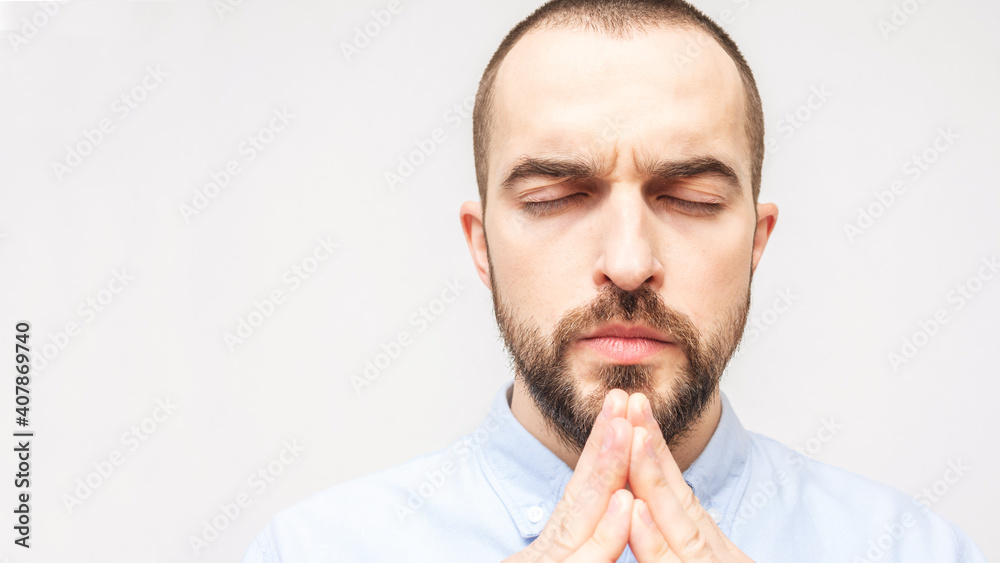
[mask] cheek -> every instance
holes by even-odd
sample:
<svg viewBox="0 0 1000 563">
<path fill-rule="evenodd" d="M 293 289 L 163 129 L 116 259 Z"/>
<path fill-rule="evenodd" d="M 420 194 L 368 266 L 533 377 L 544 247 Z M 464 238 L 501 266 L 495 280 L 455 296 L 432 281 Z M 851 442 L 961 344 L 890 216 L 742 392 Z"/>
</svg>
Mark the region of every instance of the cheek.
<svg viewBox="0 0 1000 563">
<path fill-rule="evenodd" d="M 569 309 L 584 303 L 593 297 L 592 278 L 584 257 L 589 255 L 589 249 L 576 237 L 561 237 L 544 229 L 523 229 L 516 216 L 494 221 L 491 216 L 487 218 L 487 230 L 497 290 L 507 306 L 512 307 L 521 318 L 547 331 L 557 323 Z"/>
<path fill-rule="evenodd" d="M 701 330 L 715 332 L 725 320 L 730 310 L 745 303 L 746 293 L 749 282 L 753 234 L 749 222 L 744 220 L 733 220 L 683 239 L 683 244 L 675 245 L 676 253 L 666 258 L 665 295 L 666 302 L 690 316 L 692 320 Z"/>
</svg>

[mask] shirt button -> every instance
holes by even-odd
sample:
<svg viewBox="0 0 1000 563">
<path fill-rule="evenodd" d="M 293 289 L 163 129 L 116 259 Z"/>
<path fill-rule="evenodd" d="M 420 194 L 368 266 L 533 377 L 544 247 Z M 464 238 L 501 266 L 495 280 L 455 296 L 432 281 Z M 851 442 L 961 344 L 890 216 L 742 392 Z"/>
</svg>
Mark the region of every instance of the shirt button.
<svg viewBox="0 0 1000 563">
<path fill-rule="evenodd" d="M 721 516 L 718 510 L 714 508 L 707 509 L 707 513 L 713 520 L 717 524 L 719 524 L 721 520 Z"/>
<path fill-rule="evenodd" d="M 527 510 L 526 515 L 529 521 L 533 523 L 538 523 L 543 519 L 545 514 L 543 509 L 539 506 L 532 506 Z"/>
</svg>

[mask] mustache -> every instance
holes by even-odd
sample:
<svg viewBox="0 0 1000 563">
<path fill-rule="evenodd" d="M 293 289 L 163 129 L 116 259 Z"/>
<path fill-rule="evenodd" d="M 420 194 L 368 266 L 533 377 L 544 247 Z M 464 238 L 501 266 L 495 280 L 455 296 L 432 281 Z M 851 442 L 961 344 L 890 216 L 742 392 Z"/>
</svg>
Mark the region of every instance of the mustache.
<svg viewBox="0 0 1000 563">
<path fill-rule="evenodd" d="M 552 343 L 556 357 L 561 357 L 569 347 L 588 331 L 599 325 L 615 321 L 644 324 L 674 338 L 688 358 L 695 350 L 700 338 L 699 330 L 687 316 L 668 306 L 656 292 L 645 284 L 632 291 L 625 291 L 613 283 L 602 288 L 598 295 L 590 303 L 582 305 L 567 312 L 557 324 L 552 332 Z"/>
<path fill-rule="evenodd" d="M 633 291 L 625 291 L 613 283 L 602 286 L 595 297 L 561 315 L 548 336 L 526 317 L 519 317 L 514 308 L 505 303 L 490 270 L 494 312 L 505 347 L 510 353 L 513 366 L 548 425 L 565 445 L 579 452 L 583 449 L 606 392 L 612 388 L 644 392 L 648 396 L 665 440 L 671 445 L 682 438 L 710 401 L 728 361 L 740 341 L 750 305 L 750 286 L 749 282 L 742 302 L 723 312 L 719 331 L 713 332 L 710 328 L 700 331 L 688 316 L 667 305 L 655 290 L 645 283 Z M 661 385 L 654 376 L 654 369 L 665 367 L 645 364 L 598 364 L 590 378 L 599 383 L 595 389 L 585 393 L 581 388 L 568 352 L 583 336 L 602 325 L 616 322 L 627 324 L 642 324 L 671 337 L 683 353 L 685 360 L 668 377 L 669 385 Z"/>
</svg>

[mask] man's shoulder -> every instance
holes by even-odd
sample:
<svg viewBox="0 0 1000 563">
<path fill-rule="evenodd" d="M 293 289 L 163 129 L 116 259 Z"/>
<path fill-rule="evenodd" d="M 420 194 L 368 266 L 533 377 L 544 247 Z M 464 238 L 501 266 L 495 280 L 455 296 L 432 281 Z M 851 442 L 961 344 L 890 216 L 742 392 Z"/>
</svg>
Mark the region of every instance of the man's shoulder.
<svg viewBox="0 0 1000 563">
<path fill-rule="evenodd" d="M 328 560 L 332 556 L 348 557 L 365 554 L 372 560 L 389 560 L 412 553 L 414 542 L 433 540 L 435 536 L 452 531 L 468 520 L 466 512 L 489 498 L 474 498 L 489 493 L 489 487 L 483 482 L 473 446 L 467 434 L 443 448 L 417 456 L 387 468 L 356 477 L 318 492 L 277 513 L 251 544 L 244 558 L 244 563 L 259 562 Z"/>
<path fill-rule="evenodd" d="M 938 497 L 924 495 L 910 496 L 890 486 L 849 470 L 819 461 L 764 435 L 750 432 L 751 464 L 748 485 L 735 518 L 734 531 L 758 519 L 770 529 L 783 529 L 780 525 L 798 523 L 795 527 L 809 537 L 801 540 L 815 542 L 815 547 L 825 553 L 846 553 L 858 555 L 857 561 L 903 561 L 935 555 L 928 560 L 955 561 L 983 561 L 982 556 L 966 535 L 954 524 L 934 512 L 933 507 Z M 952 462 L 948 480 L 960 479 L 965 469 L 960 463 Z"/>
<path fill-rule="evenodd" d="M 797 489 L 800 494 L 809 494 L 836 497 L 846 501 L 856 498 L 866 499 L 870 501 L 881 500 L 891 503 L 914 500 L 913 498 L 890 486 L 850 470 L 817 460 L 799 449 L 793 449 L 770 437 L 754 432 L 748 432 L 750 439 L 752 470 L 759 475 L 770 475 L 772 480 L 778 484 Z M 853 495 L 845 498 L 845 493 Z"/>
<path fill-rule="evenodd" d="M 315 493 L 277 514 L 276 518 L 293 520 L 314 519 L 319 515 L 328 514 L 335 517 L 345 517 L 343 506 L 350 506 L 357 510 L 374 509 L 385 502 L 394 500 L 410 488 L 415 477 L 425 472 L 431 473 L 443 463 L 450 448 L 444 448 L 416 456 L 382 469 L 355 477 Z M 341 509 L 332 513 L 328 512 L 332 506 Z M 363 505 L 353 501 L 367 500 Z"/>
</svg>

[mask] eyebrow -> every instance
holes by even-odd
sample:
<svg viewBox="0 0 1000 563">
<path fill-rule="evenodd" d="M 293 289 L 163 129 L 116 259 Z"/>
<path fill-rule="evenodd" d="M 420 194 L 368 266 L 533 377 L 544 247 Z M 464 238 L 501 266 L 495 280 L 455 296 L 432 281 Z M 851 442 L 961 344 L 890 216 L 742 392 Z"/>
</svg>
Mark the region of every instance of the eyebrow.
<svg viewBox="0 0 1000 563">
<path fill-rule="evenodd" d="M 590 180 L 606 176 L 608 172 L 596 161 L 578 156 L 568 157 L 537 157 L 524 155 L 517 159 L 501 183 L 502 189 L 509 189 L 523 179 L 540 177 L 553 179 Z M 738 176 L 733 168 L 715 157 L 702 156 L 688 159 L 673 160 L 641 161 L 638 166 L 640 174 L 649 179 L 668 182 L 680 179 L 701 176 L 715 176 L 724 180 L 727 188 L 738 194 L 742 192 Z"/>
</svg>

